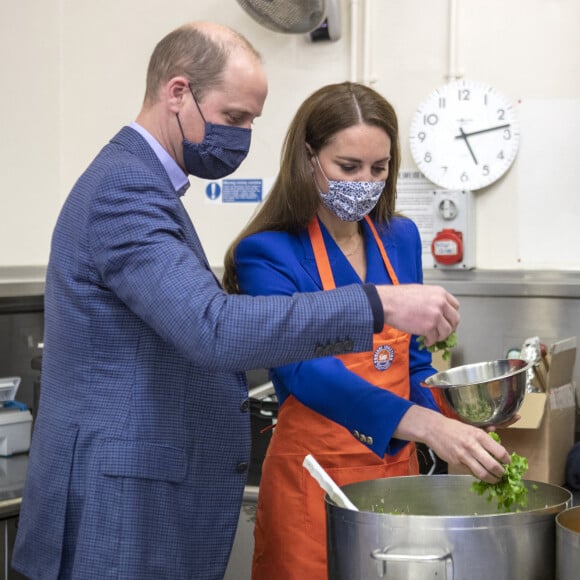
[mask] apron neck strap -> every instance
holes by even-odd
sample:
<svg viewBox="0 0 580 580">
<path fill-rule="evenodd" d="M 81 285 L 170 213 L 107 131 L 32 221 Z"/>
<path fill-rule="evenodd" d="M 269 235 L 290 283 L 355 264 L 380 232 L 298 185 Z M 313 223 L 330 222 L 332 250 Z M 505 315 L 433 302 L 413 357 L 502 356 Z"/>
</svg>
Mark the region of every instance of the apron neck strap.
<svg viewBox="0 0 580 580">
<path fill-rule="evenodd" d="M 328 290 L 336 288 L 334 277 L 326 249 L 320 225 L 316 215 L 308 225 L 308 231 L 314 253 L 314 257 L 321 280 L 323 289 Z M 398 285 L 399 282 L 387 254 L 383 244 L 373 223 L 369 216 L 365 216 L 365 220 L 369 227 L 375 239 L 385 266 L 393 285 Z"/>
<path fill-rule="evenodd" d="M 335 282 L 327 252 L 325 250 L 325 246 L 322 233 L 318 219 L 315 215 L 308 225 L 309 236 L 313 247 L 314 255 L 317 267 L 321 280 L 323 289 L 328 290 L 336 288 Z"/>
</svg>

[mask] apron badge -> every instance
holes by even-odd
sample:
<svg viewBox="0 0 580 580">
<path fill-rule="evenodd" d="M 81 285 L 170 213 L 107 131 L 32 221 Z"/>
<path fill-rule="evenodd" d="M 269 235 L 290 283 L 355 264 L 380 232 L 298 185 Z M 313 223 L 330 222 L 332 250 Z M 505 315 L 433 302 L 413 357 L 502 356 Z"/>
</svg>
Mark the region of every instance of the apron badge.
<svg viewBox="0 0 580 580">
<path fill-rule="evenodd" d="M 394 350 L 391 346 L 387 345 L 383 345 L 378 347 L 373 354 L 373 362 L 376 369 L 380 371 L 384 371 L 388 369 L 391 365 L 393 361 L 394 357 Z"/>
</svg>

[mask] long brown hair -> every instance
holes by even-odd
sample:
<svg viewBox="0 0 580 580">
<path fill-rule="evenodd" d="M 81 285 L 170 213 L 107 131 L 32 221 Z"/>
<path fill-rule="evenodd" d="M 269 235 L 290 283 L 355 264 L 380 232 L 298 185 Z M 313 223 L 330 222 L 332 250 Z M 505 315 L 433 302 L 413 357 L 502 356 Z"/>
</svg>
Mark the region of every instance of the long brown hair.
<svg viewBox="0 0 580 580">
<path fill-rule="evenodd" d="M 319 194 L 313 175 L 310 160 L 312 154 L 307 147 L 316 154 L 340 131 L 361 123 L 382 128 L 391 138 L 391 147 L 388 177 L 382 194 L 371 215 L 377 223 L 387 223 L 395 212 L 396 182 L 400 164 L 400 152 L 396 111 L 385 98 L 373 89 L 359 83 L 343 82 L 322 87 L 307 98 L 299 108 L 290 125 L 282 147 L 280 170 L 269 194 L 257 212 L 229 247 L 225 257 L 224 288 L 231 293 L 239 293 L 235 265 L 235 251 L 240 241 L 253 234 L 264 231 L 287 231 L 296 233 L 304 229 L 316 214 L 320 203 Z"/>
</svg>

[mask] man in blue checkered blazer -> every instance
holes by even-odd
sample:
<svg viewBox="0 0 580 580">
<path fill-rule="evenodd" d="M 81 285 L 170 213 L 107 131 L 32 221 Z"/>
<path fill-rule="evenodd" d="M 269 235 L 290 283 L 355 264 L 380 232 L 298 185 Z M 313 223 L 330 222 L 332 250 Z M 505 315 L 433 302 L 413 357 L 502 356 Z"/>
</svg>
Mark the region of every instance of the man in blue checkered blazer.
<svg viewBox="0 0 580 580">
<path fill-rule="evenodd" d="M 173 31 L 158 44 L 150 60 L 145 101 L 137 120 L 114 136 L 80 177 L 62 208 L 53 236 L 45 296 L 45 349 L 43 357 L 41 398 L 34 433 L 13 563 L 16 569 L 32 579 L 158 580 L 222 579 L 236 529 L 250 455 L 249 403 L 244 370 L 278 366 L 318 356 L 371 349 L 372 335 L 384 322 L 426 337 L 429 344 L 448 335 L 458 325 L 457 301 L 441 288 L 355 285 L 334 291 L 282 297 L 227 296 L 212 273 L 195 230 L 180 199 L 189 184 L 187 174 L 215 180 L 233 172 L 248 152 L 251 121 L 261 113 L 268 86 L 259 57 L 245 39 L 226 27 L 196 22 Z"/>
</svg>

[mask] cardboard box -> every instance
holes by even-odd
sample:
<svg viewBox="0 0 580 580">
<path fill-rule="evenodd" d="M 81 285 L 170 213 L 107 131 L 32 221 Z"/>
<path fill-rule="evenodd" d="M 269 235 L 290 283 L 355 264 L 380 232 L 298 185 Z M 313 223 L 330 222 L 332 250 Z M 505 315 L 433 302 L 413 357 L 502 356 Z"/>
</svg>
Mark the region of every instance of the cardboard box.
<svg viewBox="0 0 580 580">
<path fill-rule="evenodd" d="M 441 351 L 437 351 L 432 354 L 432 366 L 437 372 L 441 372 L 449 369 L 451 365 L 450 364 L 449 360 L 444 360 Z"/>
<path fill-rule="evenodd" d="M 573 373 L 576 355 L 576 336 L 556 342 L 551 346 L 547 357 L 548 371 L 539 376 L 536 384 L 545 383 L 545 392 L 527 392 L 519 412 L 521 419 L 507 429 L 497 429 L 502 443 L 510 453 L 514 452 L 528 459 L 529 467 L 524 479 L 559 485 L 565 484 L 565 465 L 568 454 L 575 442 L 576 399 L 573 381 Z M 449 466 L 449 473 L 466 473 L 462 469 L 456 466 Z"/>
</svg>

